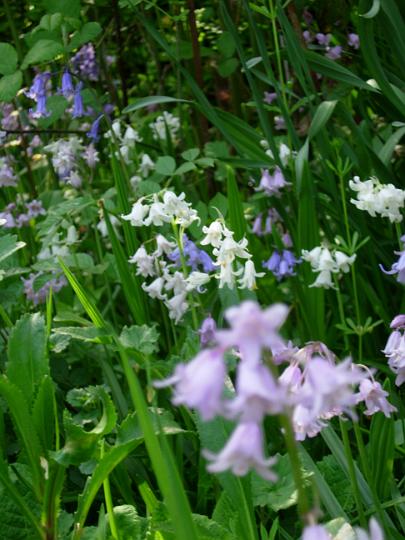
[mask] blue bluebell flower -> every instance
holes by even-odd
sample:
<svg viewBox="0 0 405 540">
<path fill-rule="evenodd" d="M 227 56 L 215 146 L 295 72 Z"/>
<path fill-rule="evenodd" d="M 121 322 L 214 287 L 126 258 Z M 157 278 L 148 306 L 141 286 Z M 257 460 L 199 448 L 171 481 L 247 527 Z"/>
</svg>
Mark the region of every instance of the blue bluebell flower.
<svg viewBox="0 0 405 540">
<path fill-rule="evenodd" d="M 73 111 L 72 115 L 74 119 L 75 118 L 82 117 L 84 114 L 84 110 L 83 101 L 81 93 L 81 91 L 83 87 L 82 81 L 78 82 L 75 88 L 74 95 Z"/>
<path fill-rule="evenodd" d="M 294 269 L 297 264 L 301 262 L 299 259 L 297 259 L 291 251 L 284 249 L 281 253 L 276 249 L 268 260 L 263 262 L 263 267 L 271 271 L 278 280 L 288 277 L 296 275 Z"/>
</svg>

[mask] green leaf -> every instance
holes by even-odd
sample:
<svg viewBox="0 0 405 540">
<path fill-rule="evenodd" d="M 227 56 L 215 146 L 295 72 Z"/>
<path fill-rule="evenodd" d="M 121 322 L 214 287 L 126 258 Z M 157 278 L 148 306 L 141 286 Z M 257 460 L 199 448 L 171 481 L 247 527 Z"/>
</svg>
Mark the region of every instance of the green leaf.
<svg viewBox="0 0 405 540">
<path fill-rule="evenodd" d="M 49 375 L 49 367 L 46 344 L 47 344 L 45 322 L 44 317 L 38 313 L 33 314 L 26 314 L 17 322 L 10 335 L 8 346 L 8 360 L 6 369 L 6 373 L 10 381 L 20 388 L 30 404 L 38 387 L 41 383 L 44 376 Z"/>
<path fill-rule="evenodd" d="M 396 145 L 398 144 L 401 139 L 405 134 L 405 127 L 401 127 L 393 133 L 385 143 L 384 145 L 378 153 L 378 155 L 381 160 L 385 165 L 389 165 L 390 161 Z"/>
<path fill-rule="evenodd" d="M 32 416 L 34 425 L 44 452 L 51 450 L 54 446 L 55 420 L 55 405 L 54 384 L 50 376 L 46 375 L 43 379 L 39 388 L 32 410 Z"/>
<path fill-rule="evenodd" d="M 68 51 L 72 51 L 77 48 L 86 43 L 95 39 L 100 33 L 102 29 L 99 23 L 95 22 L 90 22 L 85 24 L 79 31 L 74 34 L 68 46 Z"/>
<path fill-rule="evenodd" d="M 42 0 L 43 5 L 47 12 L 52 13 L 60 13 L 66 16 L 71 17 L 78 17 L 80 14 L 81 5 L 80 4 L 80 0 Z"/>
<path fill-rule="evenodd" d="M 336 99 L 335 101 L 325 101 L 320 104 L 316 110 L 315 114 L 312 120 L 308 134 L 308 138 L 310 139 L 316 136 L 320 131 L 326 124 L 333 113 L 337 103 Z"/>
<path fill-rule="evenodd" d="M 195 163 L 190 161 L 188 162 L 182 163 L 175 171 L 173 174 L 176 175 L 181 175 L 197 169 L 197 167 Z"/>
<path fill-rule="evenodd" d="M 0 262 L 10 256 L 15 252 L 22 248 L 26 245 L 25 242 L 18 241 L 18 237 L 14 235 L 8 235 L 10 234 L 0 237 Z"/>
<path fill-rule="evenodd" d="M 370 18 L 370 19 L 376 16 L 378 13 L 381 7 L 380 0 L 373 0 L 372 3 L 371 8 L 366 13 L 362 14 L 360 14 L 360 16 L 366 18 Z"/>
<path fill-rule="evenodd" d="M 241 240 L 246 233 L 246 218 L 245 220 L 240 194 L 233 169 L 229 166 L 227 166 L 227 192 L 228 200 L 229 220 L 231 228 L 235 235 L 235 240 Z"/>
<path fill-rule="evenodd" d="M 234 73 L 238 67 L 239 63 L 238 59 L 234 58 L 229 58 L 221 62 L 218 66 L 218 71 L 220 75 L 224 78 L 228 77 Z"/>
<path fill-rule="evenodd" d="M 179 102 L 184 103 L 193 103 L 192 101 L 181 99 L 174 98 L 169 96 L 151 96 L 147 97 L 138 99 L 133 103 L 124 108 L 123 113 L 125 114 L 136 110 L 154 105 Z"/>
<path fill-rule="evenodd" d="M 94 452 L 101 437 L 114 429 L 117 420 L 117 416 L 113 402 L 103 387 L 99 386 L 97 387 L 91 387 L 96 393 L 98 398 L 102 404 L 103 412 L 102 416 L 97 425 L 92 430 L 87 431 L 75 422 L 66 409 L 64 412 L 63 420 L 65 433 L 65 445 L 61 450 L 53 453 L 54 459 L 60 464 L 65 466 L 74 465 L 78 465 L 92 458 Z"/>
<path fill-rule="evenodd" d="M 182 152 L 181 157 L 186 160 L 189 161 L 194 161 L 200 154 L 200 149 L 198 148 L 192 148 Z"/>
<path fill-rule="evenodd" d="M 12 101 L 21 87 L 22 83 L 22 72 L 18 70 L 14 73 L 10 75 L 3 76 L 0 80 L 0 101 L 8 102 Z"/>
<path fill-rule="evenodd" d="M 390 486 L 393 481 L 393 467 L 395 447 L 394 418 L 387 418 L 380 412 L 373 415 L 370 430 L 370 442 L 369 449 L 370 455 L 371 477 L 374 483 L 375 488 L 380 500 L 384 501 L 390 494 Z M 385 384 L 383 390 L 388 390 Z"/>
<path fill-rule="evenodd" d="M 236 50 L 236 45 L 234 41 L 231 33 L 225 30 L 221 35 L 217 41 L 217 45 L 218 49 L 223 56 L 228 58 L 232 56 Z"/>
<path fill-rule="evenodd" d="M 116 524 L 119 534 L 120 540 L 141 540 L 142 526 L 143 520 L 146 518 L 141 518 L 138 514 L 135 507 L 131 505 L 122 505 L 114 507 L 113 511 Z"/>
<path fill-rule="evenodd" d="M 150 418 L 156 434 L 160 433 L 161 431 L 167 435 L 174 435 L 180 433 L 184 433 L 184 431 L 174 419 L 170 411 L 160 408 L 149 408 Z M 144 440 L 144 435 L 139 422 L 139 417 L 137 413 L 133 412 L 126 417 L 118 429 L 117 440 L 117 444 L 125 444 L 133 440 L 142 441 Z"/>
<path fill-rule="evenodd" d="M 17 59 L 18 61 L 17 53 L 14 47 L 8 43 L 0 42 L 0 74 L 6 75 L 10 75 L 14 73 L 17 67 Z"/>
<path fill-rule="evenodd" d="M 273 469 L 278 476 L 278 480 L 274 483 L 268 482 L 256 474 L 252 474 L 252 498 L 254 506 L 268 506 L 277 513 L 280 510 L 285 509 L 297 504 L 297 493 L 291 468 L 290 460 L 288 455 L 279 456 L 277 462 Z M 304 478 L 308 478 L 309 474 L 304 471 Z"/>
<path fill-rule="evenodd" d="M 47 14 L 42 17 L 40 22 L 39 27 L 44 29 L 50 32 L 54 32 L 56 30 L 61 26 L 63 19 L 62 14 L 60 13 L 55 13 L 53 14 Z"/>
<path fill-rule="evenodd" d="M 63 96 L 59 95 L 51 95 L 47 100 L 47 108 L 51 115 L 44 117 L 40 118 L 38 121 L 39 126 L 43 129 L 45 129 L 51 126 L 58 120 L 62 117 L 65 111 L 68 106 L 68 101 Z"/>
<path fill-rule="evenodd" d="M 155 326 L 140 325 L 142 326 L 138 326 L 124 327 L 122 331 L 119 339 L 124 348 L 133 349 L 144 354 L 149 355 L 158 351 L 158 346 L 159 334 Z"/>
<path fill-rule="evenodd" d="M 172 176 L 176 168 L 176 163 L 174 159 L 170 156 L 160 156 L 157 161 L 155 165 L 155 171 L 160 174 L 167 176 Z"/>
<path fill-rule="evenodd" d="M 57 56 L 63 53 L 64 49 L 62 45 L 58 42 L 53 40 L 45 39 L 41 39 L 35 43 L 33 47 L 29 50 L 24 59 L 21 67 L 24 69 L 30 65 L 45 62 L 51 61 Z"/>
<path fill-rule="evenodd" d="M 97 343 L 109 343 L 111 340 L 111 333 L 104 328 L 90 327 L 59 327 L 54 329 L 54 335 L 61 335 L 68 336 L 71 338 L 76 339 L 81 341 Z"/>
</svg>

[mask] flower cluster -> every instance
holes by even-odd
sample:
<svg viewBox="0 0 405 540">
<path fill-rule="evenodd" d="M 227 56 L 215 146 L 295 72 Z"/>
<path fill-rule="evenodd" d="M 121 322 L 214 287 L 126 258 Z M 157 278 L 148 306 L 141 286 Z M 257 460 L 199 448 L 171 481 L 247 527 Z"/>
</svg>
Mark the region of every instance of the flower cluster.
<svg viewBox="0 0 405 540">
<path fill-rule="evenodd" d="M 54 293 L 59 292 L 63 287 L 67 285 L 67 279 L 62 275 L 56 276 L 49 278 L 49 276 L 44 276 L 42 272 L 31 273 L 27 279 L 21 278 L 23 282 L 24 290 L 27 300 L 31 301 L 36 305 L 40 304 L 45 302 L 51 288 Z M 41 280 L 43 276 L 47 280 L 42 283 Z M 38 285 L 37 280 L 40 282 Z"/>
<path fill-rule="evenodd" d="M 251 467 L 266 479 L 273 480 L 275 475 L 267 468 L 274 463 L 274 458 L 266 459 L 263 453 L 263 437 L 262 422 L 267 415 L 288 415 L 293 424 L 297 440 L 303 440 L 307 436 L 315 436 L 326 424 L 326 420 L 344 413 L 354 416 L 352 410 L 358 402 L 365 401 L 368 415 L 380 410 L 389 415 L 394 408 L 386 401 L 386 394 L 374 380 L 369 381 L 370 373 L 353 364 L 349 358 L 338 364 L 333 354 L 321 343 L 311 343 L 299 350 L 284 341 L 278 333 L 288 314 L 288 308 L 282 304 L 276 304 L 262 311 L 256 302 L 246 301 L 240 305 L 228 309 L 225 314 L 230 329 L 217 330 L 214 324 L 205 322 L 204 334 L 208 334 L 205 344 L 213 344 L 212 348 L 202 350 L 190 363 L 177 365 L 174 374 L 166 380 L 155 383 L 158 388 L 174 384 L 173 403 L 196 409 L 204 421 L 210 420 L 219 415 L 237 421 L 237 426 L 223 449 L 216 455 L 206 450 L 204 454 L 210 462 L 208 469 L 214 473 L 230 469 L 237 475 L 245 475 Z M 225 385 L 227 371 L 224 354 L 229 349 L 236 350 L 239 358 L 236 375 L 235 394 L 226 398 Z M 271 353 L 273 366 L 288 364 L 278 378 L 263 359 L 265 350 Z M 353 387 L 360 383 L 360 392 L 356 394 Z"/>
<path fill-rule="evenodd" d="M 194 292 L 204 293 L 203 287 L 210 279 L 209 273 L 213 268 L 212 262 L 207 254 L 198 249 L 194 242 L 185 237 L 181 246 L 177 247 L 176 243 L 171 241 L 160 234 L 156 236 L 156 249 L 151 253 L 147 252 L 143 244 L 130 259 L 129 262 L 137 266 L 137 274 L 146 278 L 152 276 L 153 280 L 150 284 L 143 283 L 141 288 L 151 297 L 162 301 L 169 311 L 169 315 L 177 324 L 190 308 L 189 293 Z M 178 269 L 181 265 L 181 258 L 192 268 L 190 273 L 184 269 Z M 201 264 L 203 271 L 198 268 Z"/>
<path fill-rule="evenodd" d="M 226 285 L 230 288 L 234 288 L 235 278 L 241 276 L 238 280 L 238 284 L 240 288 L 254 289 L 256 286 L 256 277 L 262 277 L 264 273 L 257 273 L 253 262 L 251 259 L 252 255 L 247 251 L 248 243 L 246 237 L 236 242 L 233 231 L 227 228 L 222 219 L 217 219 L 208 226 L 204 226 L 202 229 L 205 235 L 200 245 L 210 245 L 213 249 L 213 255 L 215 259 L 214 265 L 219 268 L 219 273 L 216 277 L 219 279 L 219 289 Z M 238 259 L 246 260 L 244 267 L 235 268 Z"/>
<path fill-rule="evenodd" d="M 263 262 L 262 266 L 272 272 L 279 281 L 287 277 L 295 276 L 295 266 L 301 262 L 301 260 L 296 258 L 292 251 L 286 249 L 281 250 L 283 251 L 275 250 L 271 256 L 268 260 Z"/>
<path fill-rule="evenodd" d="M 332 279 L 333 274 L 337 275 L 341 273 L 345 273 L 349 272 L 351 266 L 354 262 L 356 258 L 356 254 L 349 256 L 338 250 L 330 251 L 326 246 L 318 246 L 309 251 L 302 249 L 302 259 L 310 263 L 311 267 L 314 272 L 320 272 L 314 283 L 309 287 L 333 288 L 334 286 Z"/>
<path fill-rule="evenodd" d="M 405 332 L 404 334 L 405 326 L 405 314 L 400 314 L 393 319 L 390 326 L 393 330 L 389 337 L 389 338 L 383 352 L 388 359 L 388 364 L 390 368 L 396 375 L 396 379 L 395 381 L 398 386 L 405 382 Z"/>
<path fill-rule="evenodd" d="M 269 195 L 280 196 L 282 191 L 285 186 L 290 185 L 285 179 L 283 174 L 280 168 L 277 165 L 274 169 L 273 174 L 270 174 L 269 169 L 263 169 L 262 174 L 257 191 L 263 191 Z"/>
<path fill-rule="evenodd" d="M 173 223 L 187 229 L 194 221 L 200 221 L 196 210 L 192 208 L 191 204 L 185 201 L 185 196 L 184 191 L 178 196 L 170 190 L 166 190 L 154 195 L 139 198 L 132 208 L 130 214 L 121 216 L 125 220 L 130 221 L 131 225 L 138 227 L 143 225 L 148 226 L 153 225 L 159 227 L 166 223 Z"/>
<path fill-rule="evenodd" d="M 163 115 L 157 117 L 155 121 L 149 124 L 150 128 L 151 128 L 154 140 L 166 141 L 168 134 L 173 143 L 176 141 L 177 134 L 180 128 L 180 119 L 177 117 L 164 110 Z"/>
<path fill-rule="evenodd" d="M 130 125 L 126 125 L 122 126 L 120 121 L 118 120 L 113 122 L 111 131 L 107 131 L 105 137 L 111 139 L 119 145 L 119 153 L 127 165 L 131 162 L 131 151 L 135 148 L 135 144 L 142 141 L 142 139 L 137 131 L 133 129 Z"/>
<path fill-rule="evenodd" d="M 16 187 L 18 180 L 12 168 L 10 163 L 10 159 L 4 158 L 0 158 L 0 187 Z"/>
<path fill-rule="evenodd" d="M 392 222 L 401 222 L 403 218 L 401 212 L 405 203 L 405 191 L 397 188 L 392 184 L 381 184 L 378 179 L 373 177 L 363 182 L 356 175 L 349 183 L 350 188 L 357 193 L 357 199 L 351 199 L 351 201 L 358 209 L 366 211 L 374 217 L 378 214 L 382 217 L 387 217 Z"/>
<path fill-rule="evenodd" d="M 22 203 L 25 211 L 21 212 L 21 205 L 17 205 L 16 203 L 9 203 L 1 213 L 0 211 L 0 219 L 5 220 L 4 228 L 20 228 L 29 225 L 31 220 L 46 214 L 41 201 L 35 199 L 31 201 L 26 201 Z"/>
<path fill-rule="evenodd" d="M 92 81 L 97 81 L 99 76 L 99 70 L 96 58 L 96 55 L 94 47 L 90 42 L 80 48 L 78 52 L 72 57 L 73 71 L 81 78 L 86 79 Z"/>
</svg>

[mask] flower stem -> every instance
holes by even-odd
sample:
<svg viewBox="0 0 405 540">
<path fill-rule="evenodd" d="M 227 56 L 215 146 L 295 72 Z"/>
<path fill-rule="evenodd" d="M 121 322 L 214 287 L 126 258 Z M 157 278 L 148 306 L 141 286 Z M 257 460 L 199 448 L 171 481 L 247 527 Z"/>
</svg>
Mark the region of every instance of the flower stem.
<svg viewBox="0 0 405 540">
<path fill-rule="evenodd" d="M 120 535 L 116 523 L 113 509 L 113 505 L 110 486 L 109 477 L 107 476 L 103 482 L 104 497 L 105 499 L 108 515 L 108 519 L 110 527 L 113 540 L 120 540 Z M 104 454 L 104 439 L 101 444 L 101 453 L 100 457 L 102 458 Z"/>
</svg>

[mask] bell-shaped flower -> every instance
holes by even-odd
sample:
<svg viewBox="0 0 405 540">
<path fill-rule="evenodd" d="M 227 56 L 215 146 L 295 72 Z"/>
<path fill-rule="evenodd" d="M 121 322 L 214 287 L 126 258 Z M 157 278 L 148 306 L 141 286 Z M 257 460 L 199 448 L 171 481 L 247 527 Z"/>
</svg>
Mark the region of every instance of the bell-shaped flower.
<svg viewBox="0 0 405 540">
<path fill-rule="evenodd" d="M 376 381 L 368 379 L 364 379 L 360 384 L 359 388 L 358 401 L 364 401 L 367 408 L 364 413 L 367 415 L 371 415 L 381 411 L 386 417 L 390 417 L 391 413 L 397 411 L 396 407 L 391 405 L 386 398 L 389 394 L 381 386 L 381 384 Z"/>
<path fill-rule="evenodd" d="M 269 469 L 277 460 L 276 458 L 265 458 L 263 451 L 263 435 L 261 427 L 257 424 L 253 422 L 246 422 L 238 425 L 223 449 L 217 454 L 205 450 L 202 455 L 212 462 L 207 467 L 208 471 L 216 473 L 231 470 L 236 476 L 245 476 L 252 468 L 261 476 L 267 480 L 275 482 L 277 479 L 277 475 Z"/>
<path fill-rule="evenodd" d="M 130 221 L 131 225 L 136 226 L 140 226 L 144 225 L 144 221 L 147 214 L 149 210 L 149 206 L 142 204 L 143 198 L 140 198 L 132 207 L 131 212 L 127 215 L 121 215 L 122 219 L 127 220 L 125 221 Z"/>
<path fill-rule="evenodd" d="M 135 253 L 128 261 L 132 264 L 137 264 L 137 275 L 141 275 L 144 277 L 153 276 L 156 274 L 155 267 L 155 258 L 148 254 L 144 246 L 142 244 Z"/>
<path fill-rule="evenodd" d="M 213 247 L 218 248 L 221 246 L 221 242 L 223 234 L 223 227 L 222 223 L 218 220 L 211 223 L 208 227 L 203 226 L 202 230 L 205 236 L 201 242 L 200 241 L 201 245 L 210 245 Z"/>
<path fill-rule="evenodd" d="M 384 534 L 382 529 L 379 524 L 375 518 L 371 518 L 369 522 L 369 534 L 362 529 L 358 528 L 354 529 L 356 530 L 357 540 L 384 540 Z"/>
<path fill-rule="evenodd" d="M 224 387 L 226 369 L 221 348 L 203 350 L 190 362 L 186 364 L 182 363 L 177 365 L 172 376 L 162 381 L 157 381 L 153 384 L 158 388 L 166 386 L 174 385 L 174 391 L 172 402 L 176 405 L 184 405 L 198 411 L 203 420 L 207 421 L 213 418 L 223 410 L 222 395 Z"/>
<path fill-rule="evenodd" d="M 256 270 L 253 261 L 250 259 L 246 261 L 243 275 L 238 281 L 240 289 L 247 289 L 252 290 L 256 288 L 256 277 L 262 277 L 265 275 L 264 272 L 256 272 Z"/>
<path fill-rule="evenodd" d="M 302 540 L 332 540 L 331 534 L 321 525 L 310 525 L 306 526 L 303 532 Z"/>
<path fill-rule="evenodd" d="M 148 285 L 147 286 L 144 282 L 142 285 L 142 289 L 152 298 L 163 300 L 167 297 L 163 294 L 163 290 L 165 282 L 164 278 L 160 277 L 158 277 Z"/>
<path fill-rule="evenodd" d="M 210 344 L 215 342 L 217 326 L 215 321 L 210 315 L 204 319 L 198 332 L 200 337 L 200 342 L 201 346 L 205 347 Z"/>
</svg>

